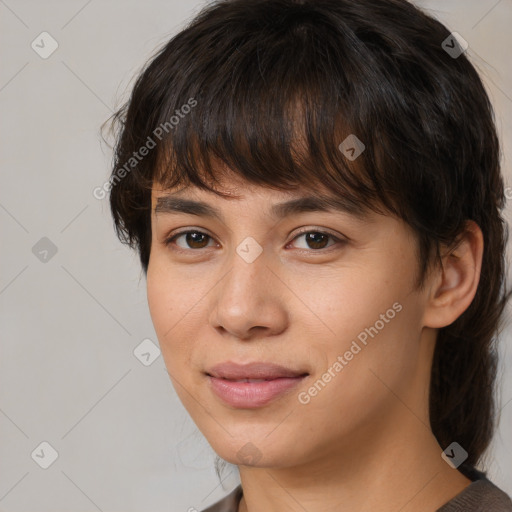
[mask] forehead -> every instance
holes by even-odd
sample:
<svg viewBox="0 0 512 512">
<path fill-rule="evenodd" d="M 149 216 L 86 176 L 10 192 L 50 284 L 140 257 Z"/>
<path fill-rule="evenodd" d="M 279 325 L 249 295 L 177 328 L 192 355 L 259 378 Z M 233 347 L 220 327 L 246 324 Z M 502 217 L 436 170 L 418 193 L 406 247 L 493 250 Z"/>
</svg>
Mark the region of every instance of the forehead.
<svg viewBox="0 0 512 512">
<path fill-rule="evenodd" d="M 298 184 L 291 190 L 287 190 L 276 187 L 275 189 L 266 185 L 261 185 L 253 183 L 236 173 L 223 167 L 215 174 L 216 183 L 214 184 L 211 178 L 205 177 L 203 173 L 199 174 L 200 179 L 209 186 L 214 189 L 233 198 L 247 198 L 253 195 L 273 196 L 277 197 L 282 195 L 283 197 L 297 195 L 307 192 L 318 191 L 322 189 L 327 193 L 327 190 L 320 182 L 303 185 Z M 172 188 L 164 187 L 161 182 L 154 181 L 152 189 L 152 196 L 169 195 L 190 195 L 224 199 L 208 190 L 204 190 L 194 185 L 188 185 L 180 184 Z"/>
<path fill-rule="evenodd" d="M 189 197 L 216 202 L 222 202 L 232 200 L 244 200 L 254 198 L 265 198 L 271 201 L 282 201 L 303 196 L 320 194 L 334 197 L 334 193 L 319 181 L 315 183 L 306 184 L 297 184 L 293 188 L 287 189 L 252 183 L 222 164 L 215 177 L 218 185 L 214 185 L 210 179 L 205 179 L 204 175 L 201 175 L 201 180 L 228 197 L 225 198 L 208 190 L 204 190 L 194 185 L 180 185 L 170 188 L 164 188 L 160 182 L 154 182 L 152 189 L 152 203 L 155 204 L 159 198 L 167 196 L 178 197 Z"/>
</svg>

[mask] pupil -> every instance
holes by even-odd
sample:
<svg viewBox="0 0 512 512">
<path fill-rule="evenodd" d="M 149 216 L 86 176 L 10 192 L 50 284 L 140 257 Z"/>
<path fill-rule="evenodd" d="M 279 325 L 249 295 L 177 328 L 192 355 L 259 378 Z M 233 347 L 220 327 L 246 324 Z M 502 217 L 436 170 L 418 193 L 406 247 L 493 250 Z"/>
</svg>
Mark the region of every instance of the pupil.
<svg viewBox="0 0 512 512">
<path fill-rule="evenodd" d="M 187 235 L 187 243 L 192 246 L 195 243 L 199 243 L 200 246 L 200 241 L 198 242 L 197 237 L 201 238 L 202 237 L 204 238 L 206 235 L 196 232 L 192 232 Z"/>
<path fill-rule="evenodd" d="M 307 237 L 307 241 L 309 245 L 312 241 L 314 247 L 312 248 L 323 248 L 325 245 L 325 243 L 323 244 L 319 241 L 314 239 L 318 237 L 323 238 L 325 242 L 325 239 L 327 238 L 325 234 L 319 233 L 308 233 Z M 315 244 L 320 245 L 320 247 L 316 247 Z"/>
</svg>

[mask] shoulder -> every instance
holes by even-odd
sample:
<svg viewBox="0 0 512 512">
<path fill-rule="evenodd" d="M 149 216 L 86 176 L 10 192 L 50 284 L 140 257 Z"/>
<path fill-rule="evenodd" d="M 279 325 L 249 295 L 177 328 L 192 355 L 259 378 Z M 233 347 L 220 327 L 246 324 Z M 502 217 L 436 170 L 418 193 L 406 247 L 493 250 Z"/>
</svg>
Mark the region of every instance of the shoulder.
<svg viewBox="0 0 512 512">
<path fill-rule="evenodd" d="M 237 512 L 239 503 L 241 499 L 242 495 L 242 488 L 239 484 L 235 489 L 222 499 L 201 512 Z"/>
<path fill-rule="evenodd" d="M 466 476 L 472 480 L 472 483 L 451 500 L 436 511 L 439 512 L 486 512 L 490 511 L 495 512 L 512 512 L 512 502 L 509 496 L 497 486 L 487 479 L 486 474 L 470 467 L 465 467 L 462 471 Z"/>
</svg>

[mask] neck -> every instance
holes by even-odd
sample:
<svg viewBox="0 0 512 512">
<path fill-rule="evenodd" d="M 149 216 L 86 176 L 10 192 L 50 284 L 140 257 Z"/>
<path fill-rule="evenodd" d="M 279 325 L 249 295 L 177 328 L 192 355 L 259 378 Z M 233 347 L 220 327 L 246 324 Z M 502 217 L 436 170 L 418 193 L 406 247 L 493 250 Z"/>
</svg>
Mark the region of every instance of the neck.
<svg viewBox="0 0 512 512">
<path fill-rule="evenodd" d="M 348 441 L 337 446 L 330 446 L 327 453 L 315 453 L 301 467 L 259 467 L 239 466 L 240 474 L 244 494 L 238 512 L 302 512 L 306 510 L 310 512 L 360 512 L 369 510 L 383 512 L 434 512 L 470 484 L 470 480 L 447 464 L 441 457 L 442 450 L 428 426 L 419 418 L 401 404 L 401 412 L 398 418 L 395 410 L 392 420 L 353 433 Z"/>
</svg>

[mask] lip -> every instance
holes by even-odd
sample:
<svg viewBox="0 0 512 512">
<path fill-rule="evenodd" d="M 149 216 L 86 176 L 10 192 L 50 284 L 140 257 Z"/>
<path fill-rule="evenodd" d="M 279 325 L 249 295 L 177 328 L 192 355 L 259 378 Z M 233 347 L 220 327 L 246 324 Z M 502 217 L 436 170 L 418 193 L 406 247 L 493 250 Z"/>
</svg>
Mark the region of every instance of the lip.
<svg viewBox="0 0 512 512">
<path fill-rule="evenodd" d="M 301 383 L 308 373 L 301 370 L 296 370 L 272 363 L 256 362 L 242 365 L 230 362 L 225 362 L 210 368 L 206 373 L 211 389 L 223 402 L 234 407 L 251 409 L 264 406 Z M 242 382 L 241 379 L 266 379 L 259 382 Z"/>
<path fill-rule="evenodd" d="M 293 378 L 302 376 L 308 373 L 304 370 L 298 370 L 268 362 L 254 362 L 246 364 L 240 364 L 228 361 L 216 365 L 207 370 L 206 373 L 211 376 L 217 378 L 221 378 L 229 380 L 250 379 L 264 379 L 268 380 L 280 378 Z"/>
</svg>

